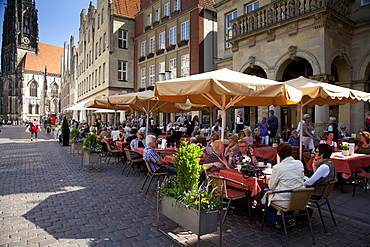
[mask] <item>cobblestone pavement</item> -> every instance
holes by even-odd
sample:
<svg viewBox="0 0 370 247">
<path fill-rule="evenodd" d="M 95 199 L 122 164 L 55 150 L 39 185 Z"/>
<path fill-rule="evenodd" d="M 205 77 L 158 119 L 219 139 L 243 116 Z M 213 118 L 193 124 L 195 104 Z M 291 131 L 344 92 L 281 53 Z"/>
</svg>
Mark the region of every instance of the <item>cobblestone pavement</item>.
<svg viewBox="0 0 370 247">
<path fill-rule="evenodd" d="M 0 246 L 176 246 L 180 243 L 186 246 L 196 245 L 197 236 L 185 231 L 164 216 L 160 217 L 162 231 L 168 232 L 172 239 L 156 230 L 156 197 L 154 181 L 147 195 L 142 192 L 141 187 L 145 174 L 136 170 L 127 175 L 122 175 L 123 164 L 115 161 L 102 165 L 102 172 L 82 170 L 80 165 L 81 157 L 70 155 L 70 148 L 61 146 L 51 135 L 41 132 L 37 141 L 30 141 L 28 133 L 24 132 L 25 126 L 4 126 L 0 136 Z M 338 226 L 335 228 L 328 212 L 324 210 L 328 234 L 324 232 L 316 209 L 312 219 L 317 246 L 369 246 L 370 238 L 370 215 L 369 211 L 370 193 L 366 194 L 358 187 L 355 199 L 351 196 L 352 185 L 344 185 L 347 193 L 343 194 L 337 189 L 332 192 L 330 199 Z M 266 226 L 264 232 L 260 231 L 260 215 L 257 208 L 254 212 L 254 221 L 251 226 L 245 214 L 235 209 L 228 215 L 223 234 L 223 246 L 283 246 L 285 242 L 284 233 Z M 288 232 L 291 246 L 313 246 L 307 223 L 300 223 Z M 201 246 L 219 246 L 219 232 L 202 236 Z"/>
</svg>

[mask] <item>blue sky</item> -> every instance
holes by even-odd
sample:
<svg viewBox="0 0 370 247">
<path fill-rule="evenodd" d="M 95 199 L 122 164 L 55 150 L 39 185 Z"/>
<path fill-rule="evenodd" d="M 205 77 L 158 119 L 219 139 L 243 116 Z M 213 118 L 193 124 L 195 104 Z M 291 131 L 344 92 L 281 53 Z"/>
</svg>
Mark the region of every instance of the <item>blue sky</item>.
<svg viewBox="0 0 370 247">
<path fill-rule="evenodd" d="M 65 41 L 69 41 L 71 35 L 75 35 L 75 45 L 77 45 L 79 24 L 79 17 L 82 9 L 88 9 L 90 1 L 92 1 L 96 9 L 98 0 L 35 0 L 38 11 L 39 33 L 39 42 L 62 47 Z M 2 31 L 4 15 L 4 3 L 8 2 L 5 0 L 0 0 L 1 6 L 0 10 L 1 30 L 1 35 L 0 39 L 2 39 Z"/>
</svg>

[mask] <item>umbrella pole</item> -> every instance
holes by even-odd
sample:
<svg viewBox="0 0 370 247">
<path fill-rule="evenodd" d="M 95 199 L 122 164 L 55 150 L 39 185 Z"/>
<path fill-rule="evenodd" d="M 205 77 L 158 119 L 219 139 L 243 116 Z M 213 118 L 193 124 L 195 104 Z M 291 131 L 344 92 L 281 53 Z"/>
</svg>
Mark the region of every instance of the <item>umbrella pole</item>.
<svg viewBox="0 0 370 247">
<path fill-rule="evenodd" d="M 147 116 L 146 121 L 146 135 L 148 135 L 149 131 L 149 116 L 150 112 L 146 112 Z"/>
<path fill-rule="evenodd" d="M 221 139 L 223 143 L 224 141 L 224 132 L 226 121 L 226 111 L 225 109 L 221 109 L 221 116 L 222 120 L 221 129 Z"/>
<path fill-rule="evenodd" d="M 299 119 L 300 131 L 299 135 L 300 137 L 300 159 L 302 162 L 302 156 L 303 150 L 302 146 L 303 142 L 303 131 L 302 127 L 303 113 L 303 104 L 301 101 L 300 108 L 300 121 Z"/>
<path fill-rule="evenodd" d="M 114 126 L 116 127 L 117 126 L 116 121 L 117 123 L 117 117 L 116 113 L 117 115 L 117 110 L 114 110 Z"/>
</svg>

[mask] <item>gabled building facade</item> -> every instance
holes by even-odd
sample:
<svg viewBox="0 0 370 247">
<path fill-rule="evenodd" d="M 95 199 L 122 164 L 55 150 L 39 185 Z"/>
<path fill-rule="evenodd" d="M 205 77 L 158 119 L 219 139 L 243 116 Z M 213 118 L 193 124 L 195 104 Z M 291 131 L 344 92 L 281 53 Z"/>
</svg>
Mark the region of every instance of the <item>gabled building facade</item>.
<svg viewBox="0 0 370 247">
<path fill-rule="evenodd" d="M 369 92 L 370 68 L 370 14 L 370 1 L 366 0 L 323 1 L 309 0 L 265 0 L 253 1 L 217 0 L 216 5 L 219 28 L 218 37 L 218 68 L 228 68 L 245 73 L 280 81 L 284 81 L 302 76 L 338 85 Z M 353 133 L 358 133 L 359 129 L 364 127 L 364 111 L 369 110 L 369 103 L 360 102 L 356 104 L 349 104 L 337 106 L 318 106 L 304 109 L 305 113 L 312 114 L 316 129 L 316 133 L 322 133 L 330 116 L 336 117 L 338 123 L 346 126 Z M 299 121 L 297 107 L 276 107 L 275 111 L 280 120 L 280 129 L 295 127 Z M 267 108 L 254 108 L 245 107 L 245 119 L 249 119 L 249 124 L 254 127 L 263 117 L 268 117 Z"/>
<path fill-rule="evenodd" d="M 140 7 L 140 0 L 113 0 L 109 1 L 103 0 L 98 0 L 96 9 L 91 2 L 87 11 L 83 9 L 80 15 L 80 22 L 78 48 L 77 77 L 77 102 L 91 98 L 98 98 L 111 95 L 128 93 L 134 91 L 134 40 L 133 42 L 135 21 L 134 16 L 138 11 Z M 90 115 L 89 122 L 94 121 L 95 115 Z M 111 118 L 110 122 L 113 122 Z"/>
</svg>

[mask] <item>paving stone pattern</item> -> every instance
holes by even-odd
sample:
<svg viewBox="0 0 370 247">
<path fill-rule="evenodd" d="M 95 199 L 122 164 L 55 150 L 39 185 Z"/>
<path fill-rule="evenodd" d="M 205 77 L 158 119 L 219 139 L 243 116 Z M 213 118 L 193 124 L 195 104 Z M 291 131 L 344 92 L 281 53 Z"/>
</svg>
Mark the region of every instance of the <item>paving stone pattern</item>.
<svg viewBox="0 0 370 247">
<path fill-rule="evenodd" d="M 24 126 L 3 126 L 0 137 L 0 246 L 176 246 L 180 245 L 193 246 L 197 244 L 197 236 L 185 230 L 164 216 L 160 216 L 160 228 L 171 236 L 171 238 L 156 230 L 156 186 L 154 181 L 146 196 L 140 188 L 145 177 L 144 172 L 131 171 L 129 176 L 122 175 L 123 164 L 112 159 L 110 164 L 103 163 L 101 172 L 83 170 L 80 165 L 81 157 L 70 155 L 70 148 L 62 146 L 50 135 L 43 131 L 39 133 L 39 139 L 31 142 Z M 352 197 L 352 185 L 345 185 L 346 194 L 342 194 L 338 188 L 332 192 L 330 199 L 338 226 L 335 228 L 326 209 L 324 211 L 328 234 L 324 233 L 317 210 L 312 219 L 317 246 L 369 246 L 370 238 L 370 216 L 369 212 L 370 193 L 366 194 L 358 187 L 356 197 Z M 285 246 L 284 233 L 266 226 L 264 232 L 260 231 L 261 214 L 258 207 L 253 213 L 254 221 L 251 226 L 245 212 L 241 211 L 243 204 L 237 204 L 235 209 L 228 215 L 223 234 L 223 246 Z M 289 231 L 290 246 L 312 246 L 308 225 L 301 223 Z M 201 246 L 219 246 L 219 232 L 202 236 Z"/>
</svg>

